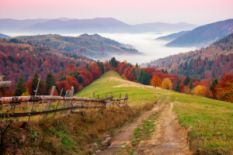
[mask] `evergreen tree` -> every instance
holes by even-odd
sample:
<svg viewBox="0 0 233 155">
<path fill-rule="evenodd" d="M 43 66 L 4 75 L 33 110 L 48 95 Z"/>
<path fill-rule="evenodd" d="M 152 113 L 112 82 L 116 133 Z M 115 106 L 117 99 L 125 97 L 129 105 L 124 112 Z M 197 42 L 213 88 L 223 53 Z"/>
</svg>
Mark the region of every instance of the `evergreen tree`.
<svg viewBox="0 0 233 155">
<path fill-rule="evenodd" d="M 210 89 L 212 93 L 214 98 L 216 98 L 216 89 L 215 89 L 218 83 L 218 80 L 216 79 L 214 80 L 213 80 L 210 86 Z"/>
<path fill-rule="evenodd" d="M 55 85 L 55 80 L 52 74 L 50 73 L 49 73 L 46 78 L 45 88 L 46 86 L 45 91 L 45 92 L 48 96 L 50 93 L 50 91 L 51 87 Z"/>
<path fill-rule="evenodd" d="M 180 85 L 180 80 L 177 80 L 176 82 L 175 91 L 180 92 L 181 92 Z"/>
<path fill-rule="evenodd" d="M 31 85 L 32 89 L 31 95 L 35 95 L 35 91 L 37 87 L 39 79 L 39 77 L 37 73 L 36 73 L 33 78 L 32 81 L 32 87 Z"/>
<path fill-rule="evenodd" d="M 188 76 L 187 76 L 184 81 L 184 85 L 187 85 L 185 86 L 189 85 L 190 81 L 190 77 Z"/>
<path fill-rule="evenodd" d="M 104 70 L 104 64 L 102 62 L 98 61 L 97 60 L 97 64 L 100 69 L 102 75 L 105 71 Z"/>
<path fill-rule="evenodd" d="M 16 85 L 15 96 L 21 96 L 25 91 L 26 90 L 24 86 L 24 82 L 23 79 L 20 79 L 17 83 Z"/>
<path fill-rule="evenodd" d="M 151 76 L 151 75 L 146 72 L 143 70 L 142 70 L 139 77 L 138 82 L 146 85 L 150 84 Z"/>
<path fill-rule="evenodd" d="M 111 57 L 111 59 L 109 63 L 110 63 L 112 67 L 116 68 L 118 64 L 118 62 L 115 58 L 114 56 L 112 59 Z"/>
</svg>

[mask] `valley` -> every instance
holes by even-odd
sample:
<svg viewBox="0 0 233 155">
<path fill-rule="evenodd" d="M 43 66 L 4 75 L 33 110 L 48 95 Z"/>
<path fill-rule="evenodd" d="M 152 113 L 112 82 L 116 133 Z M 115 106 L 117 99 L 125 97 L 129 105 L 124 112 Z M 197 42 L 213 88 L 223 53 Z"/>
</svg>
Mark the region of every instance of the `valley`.
<svg viewBox="0 0 233 155">
<path fill-rule="evenodd" d="M 97 0 L 90 2 L 79 0 L 62 0 L 56 1 L 43 0 L 33 3 L 29 0 L 23 0 L 19 3 L 9 0 L 1 3 L 0 26 L 0 155 L 233 155 L 233 24 L 231 2 L 227 0 L 205 1 L 178 0 L 174 2 L 167 0 L 145 0 L 141 1 L 125 0 Z"/>
</svg>

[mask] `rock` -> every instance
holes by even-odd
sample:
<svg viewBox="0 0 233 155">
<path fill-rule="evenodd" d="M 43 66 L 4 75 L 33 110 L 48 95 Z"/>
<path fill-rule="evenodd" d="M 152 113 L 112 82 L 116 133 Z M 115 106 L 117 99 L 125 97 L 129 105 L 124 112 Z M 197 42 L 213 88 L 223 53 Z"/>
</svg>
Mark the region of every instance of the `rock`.
<svg viewBox="0 0 233 155">
<path fill-rule="evenodd" d="M 111 139 L 113 139 L 109 136 L 107 136 L 101 143 L 102 146 L 109 146 L 111 143 Z"/>
</svg>

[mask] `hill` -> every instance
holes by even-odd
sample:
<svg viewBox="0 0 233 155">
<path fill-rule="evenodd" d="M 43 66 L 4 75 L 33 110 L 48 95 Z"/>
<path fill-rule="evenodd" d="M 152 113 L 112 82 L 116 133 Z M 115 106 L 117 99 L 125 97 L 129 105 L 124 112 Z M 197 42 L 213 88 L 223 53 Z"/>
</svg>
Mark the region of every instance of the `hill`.
<svg viewBox="0 0 233 155">
<path fill-rule="evenodd" d="M 231 137 L 233 136 L 233 120 L 232 116 L 233 110 L 233 105 L 227 102 L 219 101 L 198 96 L 181 94 L 176 92 L 159 88 L 150 87 L 122 79 L 116 72 L 112 71 L 105 74 L 77 94 L 77 96 L 88 97 L 93 97 L 93 93 L 97 96 L 103 97 L 109 95 L 119 96 L 128 93 L 130 107 L 120 108 L 115 109 L 111 108 L 99 111 L 97 110 L 80 111 L 80 113 L 71 113 L 68 115 L 62 115 L 58 117 L 47 117 L 38 122 L 28 123 L 18 121 L 14 124 L 8 127 L 4 134 L 4 146 L 2 151 L 8 154 L 13 154 L 13 152 L 31 154 L 35 151 L 41 154 L 92 154 L 101 147 L 101 142 L 107 134 L 122 133 L 133 136 L 128 140 L 126 145 L 130 143 L 134 144 L 137 137 L 138 144 L 145 131 L 146 138 L 153 138 L 154 133 L 157 138 L 158 134 L 173 136 L 181 132 L 187 133 L 189 143 L 186 138 L 184 140 L 190 147 L 194 154 L 231 154 L 233 147 L 233 141 Z M 151 103 L 157 103 L 155 107 L 162 108 L 159 112 L 153 109 L 148 112 L 142 113 L 142 109 L 147 110 L 146 106 Z M 183 129 L 176 125 L 175 128 L 165 128 L 171 126 L 172 122 L 176 122 L 176 117 Z M 113 132 L 126 123 L 125 128 L 121 128 L 120 132 Z M 139 123 L 138 119 L 133 119 L 138 116 L 143 120 Z M 156 150 L 157 147 L 151 147 L 148 151 Z M 166 119 L 171 121 L 171 124 L 167 125 Z M 1 123 L 1 128 L 3 128 L 5 122 Z M 127 151 L 131 151 L 129 147 L 125 147 Z M 145 117 L 145 114 L 153 114 Z M 161 129 L 164 132 L 158 133 Z M 170 144 L 169 140 L 165 145 Z M 186 137 L 177 137 L 181 139 Z M 170 129 L 169 131 L 162 129 Z M 160 126 L 165 124 L 167 126 Z M 170 133 L 176 133 L 171 135 Z M 173 111 L 176 115 L 174 116 Z M 49 147 L 47 146 L 49 142 Z M 171 149 L 169 145 L 169 150 Z"/>
<path fill-rule="evenodd" d="M 155 95 L 154 88 L 150 86 L 146 86 L 141 84 L 125 80 L 118 74 L 116 72 L 110 71 L 105 74 L 99 79 L 93 82 L 93 83 L 86 87 L 82 90 L 77 95 L 81 97 L 93 97 L 93 95 L 101 97 L 104 97 L 108 95 L 112 95 L 117 97 L 121 94 L 122 96 L 126 94 L 128 94 L 129 100 L 129 104 L 133 106 L 139 106 L 143 105 L 147 103 L 153 103 L 157 100 Z"/>
<path fill-rule="evenodd" d="M 23 43 L 28 43 L 32 45 L 58 51 L 62 53 L 69 53 L 73 54 L 80 55 L 96 59 L 100 59 L 112 57 L 114 55 L 135 54 L 139 54 L 139 52 L 131 46 L 129 45 L 123 44 L 113 40 L 106 38 L 103 37 L 97 34 L 90 35 L 86 34 L 81 35 L 78 37 L 71 37 L 56 35 L 49 34 L 47 35 L 25 36 L 14 38 L 13 39 Z"/>
<path fill-rule="evenodd" d="M 43 48 L 39 48 L 29 44 L 23 43 L 16 43 L 4 40 L 0 40 L 0 75 L 4 75 L 6 79 L 11 80 L 15 84 L 21 77 L 23 80 L 27 80 L 31 77 L 36 73 L 39 73 L 42 78 L 46 77 L 49 72 L 53 74 L 58 73 L 64 71 L 67 67 L 71 65 L 87 67 L 85 66 L 95 61 L 86 58 L 81 56 L 74 58 L 65 55 L 52 50 L 47 49 Z"/>
<path fill-rule="evenodd" d="M 130 33 L 139 32 L 145 32 L 178 31 L 190 29 L 195 27 L 194 25 L 186 23 L 176 23 L 172 24 L 168 23 L 148 23 L 133 25 L 128 24 L 116 19 L 112 18 L 104 18 L 82 19 L 60 18 L 55 19 L 30 19 L 26 20 L 6 19 L 0 19 L 0 31 L 5 32 L 23 33 L 27 32 L 34 33 L 85 33 L 97 33 L 104 32 L 108 33 L 125 32 L 132 32 Z"/>
<path fill-rule="evenodd" d="M 171 31 L 188 30 L 192 29 L 197 26 L 192 24 L 180 22 L 181 23 L 165 23 L 159 22 L 155 22 L 153 23 L 146 23 L 133 25 L 133 28 L 135 32 L 166 32 Z"/>
<path fill-rule="evenodd" d="M 178 47 L 206 47 L 210 44 L 220 39 L 221 39 L 230 34 L 233 33 L 233 19 L 229 19 L 227 20 L 221 21 L 197 27 L 191 31 L 180 36 L 168 43 L 167 46 Z"/>
<path fill-rule="evenodd" d="M 233 50 L 232 46 L 233 38 L 233 34 L 231 34 L 223 39 L 209 46 L 209 47 L 194 51 L 175 55 L 153 61 L 147 65 L 157 67 L 161 69 L 164 69 L 172 73 L 179 74 L 187 76 L 195 77 L 201 79 L 205 78 L 209 79 L 222 77 L 221 76 L 225 73 L 233 73 L 233 68 L 232 70 L 233 62 Z"/>
<path fill-rule="evenodd" d="M 108 72 L 99 79 L 97 80 L 76 95 L 84 97 L 90 97 L 94 95 L 92 94 L 103 96 L 107 94 L 115 94 L 113 95 L 118 96 L 128 92 L 129 98 L 129 105 L 134 106 L 157 101 L 157 103 L 164 104 L 172 104 L 172 110 L 177 114 L 180 124 L 188 130 L 188 138 L 190 146 L 194 154 L 196 153 L 211 154 L 216 153 L 222 154 L 226 154 L 230 153 L 233 149 L 233 140 L 229 137 L 233 136 L 233 130 L 231 127 L 233 124 L 233 119 L 231 115 L 233 111 L 233 106 L 231 103 L 210 99 L 203 97 L 178 93 L 171 91 L 159 88 L 155 88 L 146 86 L 125 80 L 120 77 L 117 73 L 113 72 Z"/>
</svg>

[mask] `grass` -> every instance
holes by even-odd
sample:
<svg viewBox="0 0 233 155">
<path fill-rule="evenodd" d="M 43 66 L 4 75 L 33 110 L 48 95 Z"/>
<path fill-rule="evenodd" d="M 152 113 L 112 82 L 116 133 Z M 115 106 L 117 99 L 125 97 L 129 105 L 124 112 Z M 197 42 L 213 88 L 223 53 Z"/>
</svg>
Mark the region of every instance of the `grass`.
<svg viewBox="0 0 233 155">
<path fill-rule="evenodd" d="M 168 97 L 171 102 L 174 102 L 174 108 L 173 110 L 177 113 L 180 124 L 185 127 L 189 130 L 189 139 L 191 148 L 197 153 L 208 154 L 233 154 L 233 104 L 231 103 L 210 99 L 204 97 L 191 95 L 182 94 L 171 91 L 164 90 L 160 89 L 156 89 L 158 96 L 162 95 Z"/>
<path fill-rule="evenodd" d="M 174 103 L 174 108 L 173 109 L 177 114 L 180 124 L 188 129 L 190 145 L 195 154 L 233 154 L 233 104 L 226 102 L 210 99 L 203 97 L 178 93 L 175 92 L 152 87 L 139 84 L 122 79 L 117 73 L 112 71 L 103 75 L 102 77 L 91 84 L 78 93 L 77 96 L 84 97 L 104 97 L 108 95 L 113 95 L 116 97 L 123 96 L 126 92 L 129 97 L 129 104 L 132 109 L 148 105 L 147 103 L 153 103 L 159 100 L 167 100 Z M 41 125 L 32 125 L 33 130 L 26 131 L 21 127 L 9 132 L 6 141 L 21 141 L 22 137 L 18 136 L 13 137 L 13 135 L 26 135 L 27 143 L 20 144 L 24 154 L 33 154 L 33 152 L 29 152 L 28 149 L 38 151 L 43 154 L 86 154 L 90 153 L 91 148 L 89 144 L 100 140 L 101 135 L 107 132 L 112 131 L 120 127 L 126 122 L 136 116 L 130 109 L 108 109 L 110 110 L 96 111 L 89 112 L 84 115 L 79 115 L 67 116 L 56 119 L 49 118 L 46 121 L 42 121 Z M 135 143 L 148 136 L 154 127 L 151 121 L 147 120 L 139 128 L 135 129 L 134 135 Z M 13 146 L 16 144 L 10 144 L 11 149 L 19 146 Z M 50 128 L 56 128 L 49 132 Z M 63 125 L 61 128 L 58 126 Z"/>
<path fill-rule="evenodd" d="M 108 95 L 112 95 L 116 97 L 123 96 L 127 93 L 129 98 L 128 102 L 130 106 L 139 106 L 143 105 L 147 103 L 154 103 L 156 100 L 156 92 L 155 92 L 153 87 L 143 85 L 125 80 L 120 77 L 116 72 L 110 71 L 102 76 L 102 77 L 83 89 L 82 91 L 77 94 L 77 96 L 84 97 L 91 97 L 95 96 L 104 97 Z"/>
<path fill-rule="evenodd" d="M 82 90 L 78 95 L 84 97 L 92 97 L 93 94 L 101 96 L 112 93 L 116 95 L 128 93 L 129 97 L 129 105 L 133 106 L 137 106 L 143 104 L 155 101 L 159 99 L 162 100 L 166 99 L 174 103 L 174 108 L 173 110 L 177 113 L 180 124 L 189 130 L 189 136 L 190 145 L 192 149 L 195 153 L 210 154 L 233 154 L 233 104 L 227 102 L 215 100 L 199 96 L 189 95 L 178 93 L 171 91 L 158 88 L 154 88 L 137 84 L 132 82 L 126 81 L 120 77 L 117 73 L 113 72 L 109 72 L 101 78 Z M 135 139 L 142 136 L 142 130 L 138 128 L 135 131 Z"/>
<path fill-rule="evenodd" d="M 157 118 L 158 114 L 156 113 L 153 114 L 147 119 L 143 121 L 143 123 L 138 126 L 134 131 L 132 139 L 132 146 L 136 147 L 139 143 L 141 141 L 146 139 L 150 137 L 152 132 L 154 131 L 155 127 L 155 121 Z"/>
</svg>

